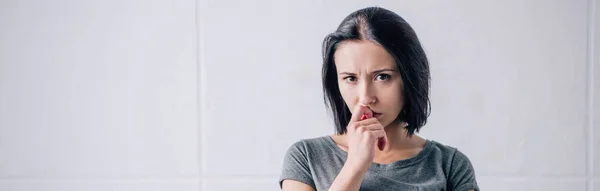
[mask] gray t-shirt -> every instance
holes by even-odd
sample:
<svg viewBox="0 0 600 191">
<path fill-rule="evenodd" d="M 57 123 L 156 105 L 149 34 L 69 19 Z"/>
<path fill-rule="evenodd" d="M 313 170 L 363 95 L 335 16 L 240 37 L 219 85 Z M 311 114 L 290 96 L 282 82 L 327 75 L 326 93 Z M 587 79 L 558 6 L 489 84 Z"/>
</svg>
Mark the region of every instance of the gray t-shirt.
<svg viewBox="0 0 600 191">
<path fill-rule="evenodd" d="M 428 139 L 422 151 L 412 158 L 397 161 L 387 164 L 381 164 L 373 163 L 366 173 L 360 187 L 360 191 L 415 190 L 438 190 L 456 191 L 479 190 L 472 165 L 466 156 L 455 148 L 441 144 Z M 329 135 L 315 138 L 298 141 L 289 148 L 284 158 L 283 170 L 279 182 L 280 188 L 284 179 L 295 180 L 308 184 L 318 191 L 328 190 L 335 178 L 341 170 L 347 158 L 347 153 L 336 145 Z"/>
</svg>

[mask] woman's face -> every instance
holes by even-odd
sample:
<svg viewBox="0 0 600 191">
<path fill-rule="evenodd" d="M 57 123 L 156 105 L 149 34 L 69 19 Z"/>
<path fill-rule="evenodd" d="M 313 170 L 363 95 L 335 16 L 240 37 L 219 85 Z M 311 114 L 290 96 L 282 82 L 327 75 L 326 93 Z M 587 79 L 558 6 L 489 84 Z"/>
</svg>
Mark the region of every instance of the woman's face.
<svg viewBox="0 0 600 191">
<path fill-rule="evenodd" d="M 368 40 L 361 40 L 359 41 L 346 41 L 339 43 L 337 49 L 334 55 L 334 61 L 337 69 L 339 90 L 350 111 L 354 111 L 355 107 L 360 104 L 369 107 L 374 113 L 374 117 L 378 118 L 381 124 L 386 127 L 394 121 L 400 112 L 403 106 L 403 83 L 394 59 L 383 47 Z"/>
</svg>

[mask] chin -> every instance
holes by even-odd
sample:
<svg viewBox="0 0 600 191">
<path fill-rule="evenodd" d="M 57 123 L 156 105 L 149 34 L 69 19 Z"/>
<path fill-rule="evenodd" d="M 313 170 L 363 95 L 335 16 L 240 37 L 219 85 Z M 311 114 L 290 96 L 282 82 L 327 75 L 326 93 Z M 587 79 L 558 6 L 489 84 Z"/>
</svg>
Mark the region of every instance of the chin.
<svg viewBox="0 0 600 191">
<path fill-rule="evenodd" d="M 392 123 L 386 120 L 381 121 L 380 119 L 380 123 L 382 124 L 383 127 L 384 125 L 384 128 L 390 125 Z"/>
</svg>

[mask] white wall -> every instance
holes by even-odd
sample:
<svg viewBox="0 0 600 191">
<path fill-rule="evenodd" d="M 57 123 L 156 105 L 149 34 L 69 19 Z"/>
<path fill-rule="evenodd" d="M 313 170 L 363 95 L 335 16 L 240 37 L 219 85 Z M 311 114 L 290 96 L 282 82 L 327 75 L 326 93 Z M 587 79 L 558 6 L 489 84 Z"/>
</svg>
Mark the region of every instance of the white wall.
<svg viewBox="0 0 600 191">
<path fill-rule="evenodd" d="M 54 190 L 58 191 L 99 190 L 199 190 L 197 84 L 195 1 L 87 1 L 15 1 L 0 0 L 0 191 L 29 191 Z"/>
<path fill-rule="evenodd" d="M 204 190 L 277 190 L 283 155 L 288 146 L 297 140 L 333 133 L 333 128 L 323 103 L 320 80 L 322 38 L 334 29 L 345 16 L 356 9 L 374 5 L 383 6 L 400 14 L 415 28 L 431 60 L 432 80 L 432 116 L 420 135 L 458 148 L 469 156 L 475 167 L 480 187 L 484 190 L 600 190 L 600 145 L 599 120 L 600 112 L 600 59 L 595 59 L 600 52 L 600 13 L 600 3 L 594 0 L 510 1 L 481 2 L 477 1 L 379 1 L 375 3 L 359 1 L 227 1 L 205 0 L 155 1 L 26 1 L 0 0 L 0 190 Z"/>
</svg>

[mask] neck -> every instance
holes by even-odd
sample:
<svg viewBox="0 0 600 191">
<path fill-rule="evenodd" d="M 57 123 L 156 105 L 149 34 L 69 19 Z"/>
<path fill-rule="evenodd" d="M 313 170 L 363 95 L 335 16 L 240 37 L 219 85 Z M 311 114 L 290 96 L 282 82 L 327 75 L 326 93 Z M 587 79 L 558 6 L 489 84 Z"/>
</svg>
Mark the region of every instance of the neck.
<svg viewBox="0 0 600 191">
<path fill-rule="evenodd" d="M 409 132 L 405 128 L 405 123 L 401 123 L 399 124 L 394 124 L 389 125 L 384 128 L 386 133 L 387 140 L 385 148 L 382 152 L 394 150 L 412 149 L 419 146 L 422 142 L 422 138 L 414 134 L 410 137 L 407 136 Z"/>
<path fill-rule="evenodd" d="M 375 163 L 386 164 L 390 163 L 394 161 L 406 159 L 416 156 L 423 148 L 426 142 L 426 140 L 422 138 L 415 134 L 410 137 L 407 136 L 408 132 L 405 128 L 404 122 L 399 125 L 385 127 L 387 141 L 384 150 L 375 149 L 375 156 L 374 161 Z"/>
</svg>

